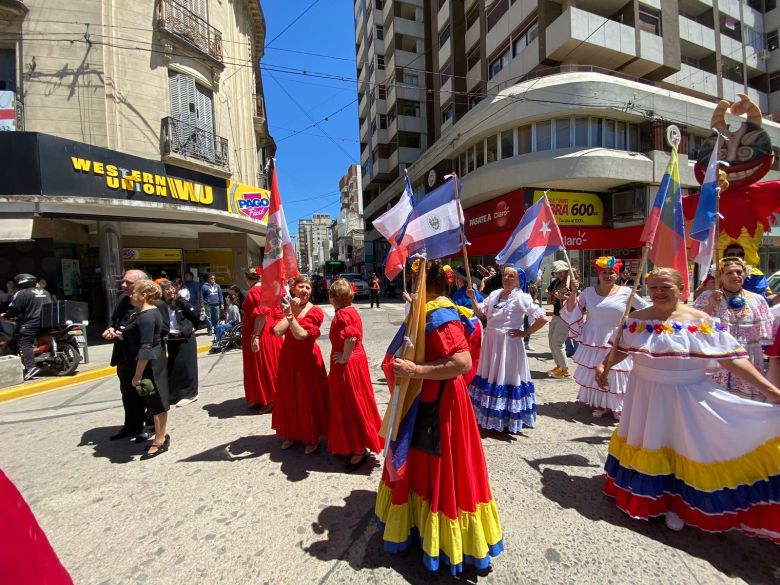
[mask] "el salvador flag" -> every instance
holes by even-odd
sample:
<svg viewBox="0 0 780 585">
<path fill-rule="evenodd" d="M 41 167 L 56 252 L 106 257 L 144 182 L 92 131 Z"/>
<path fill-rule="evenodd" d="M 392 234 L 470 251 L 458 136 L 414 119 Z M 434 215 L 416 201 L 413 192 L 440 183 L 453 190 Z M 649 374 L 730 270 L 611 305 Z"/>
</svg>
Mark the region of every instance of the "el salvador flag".
<svg viewBox="0 0 780 585">
<path fill-rule="evenodd" d="M 458 253 L 465 242 L 465 238 L 463 230 L 463 215 L 460 205 L 455 196 L 453 178 L 432 192 L 415 206 L 410 215 L 403 238 L 402 245 L 406 247 L 410 255 L 424 252 L 428 260 L 448 257 Z"/>
<path fill-rule="evenodd" d="M 523 270 L 526 276 L 526 280 L 535 280 L 542 261 L 545 257 L 563 248 L 563 239 L 546 195 L 545 195 L 525 212 L 520 222 L 511 235 L 505 246 L 496 257 L 496 262 L 501 265 L 510 264 Z"/>
</svg>

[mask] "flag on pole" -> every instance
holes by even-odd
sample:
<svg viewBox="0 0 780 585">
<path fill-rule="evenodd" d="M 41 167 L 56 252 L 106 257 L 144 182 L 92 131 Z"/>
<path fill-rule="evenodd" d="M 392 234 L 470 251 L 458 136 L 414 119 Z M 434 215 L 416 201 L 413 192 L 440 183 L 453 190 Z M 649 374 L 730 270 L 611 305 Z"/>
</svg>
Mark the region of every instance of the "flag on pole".
<svg viewBox="0 0 780 585">
<path fill-rule="evenodd" d="M 386 258 L 385 265 L 385 274 L 388 279 L 392 280 L 401 273 L 408 258 L 408 250 L 401 243 L 409 218 L 415 206 L 414 197 L 410 180 L 407 173 L 405 180 L 405 189 L 398 203 L 374 221 L 372 226 L 391 243 L 391 248 Z"/>
<path fill-rule="evenodd" d="M 385 440 L 385 465 L 391 480 L 395 481 L 403 477 L 408 456 L 421 395 L 423 379 L 402 378 L 397 382 L 393 370 L 393 360 L 399 356 L 419 364 L 425 362 L 426 298 L 426 283 L 425 265 L 423 261 L 418 273 L 415 294 L 410 311 L 388 348 L 382 367 L 392 394 L 390 402 L 384 416 L 380 434 Z"/>
<path fill-rule="evenodd" d="M 262 303 L 266 306 L 272 306 L 278 303 L 283 294 L 288 280 L 299 275 L 295 251 L 289 233 L 280 198 L 277 173 L 275 167 L 275 159 L 271 159 L 270 164 L 271 190 L 269 214 L 263 263 L 263 271 L 260 294 Z"/>
<path fill-rule="evenodd" d="M 454 177 L 430 193 L 415 206 L 410 215 L 402 240 L 400 244 L 406 247 L 409 254 L 419 253 L 425 255 L 428 260 L 442 258 L 459 253 L 465 242 L 463 227 L 464 217 L 460 206 L 455 196 L 455 179 Z"/>
<path fill-rule="evenodd" d="M 679 172 L 677 149 L 673 147 L 669 162 L 665 173 L 661 181 L 651 212 L 640 239 L 651 246 L 648 256 L 655 266 L 673 268 L 681 273 L 683 281 L 683 299 L 687 299 L 689 294 L 688 275 L 684 220 Z"/>
<path fill-rule="evenodd" d="M 563 249 L 563 239 L 548 200 L 546 194 L 526 211 L 505 245 L 496 257 L 496 261 L 499 265 L 504 264 L 510 264 L 523 270 L 527 281 L 536 279 L 539 268 L 544 257 Z"/>
<path fill-rule="evenodd" d="M 692 225 L 690 237 L 692 241 L 691 253 L 699 267 L 700 278 L 703 282 L 708 274 L 718 236 L 716 232 L 718 185 L 718 158 L 720 137 L 717 133 L 715 142 L 702 185 L 697 206 Z"/>
</svg>

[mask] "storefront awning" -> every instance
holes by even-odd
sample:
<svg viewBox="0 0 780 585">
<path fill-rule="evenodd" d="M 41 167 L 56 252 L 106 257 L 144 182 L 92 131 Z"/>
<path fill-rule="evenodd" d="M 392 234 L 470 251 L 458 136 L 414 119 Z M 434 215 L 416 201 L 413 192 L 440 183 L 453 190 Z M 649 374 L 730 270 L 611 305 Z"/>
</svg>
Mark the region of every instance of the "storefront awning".
<svg viewBox="0 0 780 585">
<path fill-rule="evenodd" d="M 4 218 L 0 220 L 0 242 L 30 241 L 32 239 L 33 219 Z"/>
</svg>

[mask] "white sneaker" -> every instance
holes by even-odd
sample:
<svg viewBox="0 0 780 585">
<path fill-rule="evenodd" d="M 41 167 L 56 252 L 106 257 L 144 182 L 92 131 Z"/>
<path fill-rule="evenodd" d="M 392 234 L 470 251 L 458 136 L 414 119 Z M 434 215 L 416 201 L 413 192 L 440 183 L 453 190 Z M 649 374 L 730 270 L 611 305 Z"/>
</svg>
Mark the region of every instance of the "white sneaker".
<svg viewBox="0 0 780 585">
<path fill-rule="evenodd" d="M 190 404 L 196 401 L 197 401 L 198 397 L 196 396 L 192 398 L 184 398 L 180 400 L 176 403 L 176 407 L 182 407 Z"/>
<path fill-rule="evenodd" d="M 667 527 L 671 530 L 678 532 L 682 530 L 685 526 L 685 522 L 676 513 L 672 512 L 667 512 L 665 516 L 665 523 Z"/>
</svg>

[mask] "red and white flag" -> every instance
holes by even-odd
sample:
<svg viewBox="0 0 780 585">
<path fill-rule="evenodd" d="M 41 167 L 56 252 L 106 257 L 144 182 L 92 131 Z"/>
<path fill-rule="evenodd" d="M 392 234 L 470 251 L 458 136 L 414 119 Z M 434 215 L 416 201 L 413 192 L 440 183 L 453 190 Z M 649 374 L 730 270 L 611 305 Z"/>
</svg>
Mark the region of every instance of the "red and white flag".
<svg viewBox="0 0 780 585">
<path fill-rule="evenodd" d="M 275 306 L 285 292 L 287 281 L 291 278 L 297 277 L 299 273 L 294 246 L 290 237 L 281 202 L 274 158 L 270 165 L 271 188 L 270 205 L 263 264 L 263 271 L 260 295 L 262 303 L 266 306 Z"/>
</svg>

